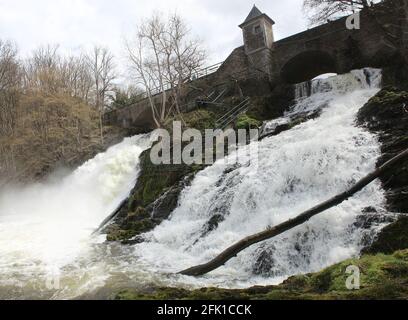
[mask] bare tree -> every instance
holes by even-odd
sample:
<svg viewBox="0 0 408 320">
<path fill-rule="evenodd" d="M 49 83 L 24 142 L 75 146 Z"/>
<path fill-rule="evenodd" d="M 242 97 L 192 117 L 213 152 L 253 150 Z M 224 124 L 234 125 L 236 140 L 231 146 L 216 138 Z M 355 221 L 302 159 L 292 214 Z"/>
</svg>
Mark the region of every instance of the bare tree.
<svg viewBox="0 0 408 320">
<path fill-rule="evenodd" d="M 129 59 L 133 69 L 136 83 L 144 88 L 152 111 L 153 119 L 157 127 L 162 127 L 170 115 L 176 113 L 180 114 L 180 103 L 183 89 L 190 80 L 194 72 L 202 66 L 205 60 L 205 53 L 201 46 L 200 41 L 193 39 L 189 30 L 181 17 L 175 14 L 167 18 L 159 14 L 155 14 L 150 18 L 137 27 L 136 37 L 131 41 L 126 41 L 126 47 Z"/>
<path fill-rule="evenodd" d="M 82 54 L 78 56 L 70 56 L 62 60 L 60 67 L 60 74 L 62 78 L 63 85 L 67 92 L 73 97 L 79 98 L 86 103 L 90 103 L 90 93 L 93 86 L 93 77 L 90 69 L 88 63 L 86 56 Z"/>
<path fill-rule="evenodd" d="M 94 75 L 90 66 L 88 56 L 83 54 L 75 55 L 61 55 L 58 50 L 58 46 L 52 45 L 38 47 L 26 60 L 19 60 L 16 46 L 9 42 L 0 41 L 0 177 L 4 178 L 15 179 L 25 176 L 34 176 L 41 175 L 58 161 L 65 161 L 69 162 L 95 146 L 103 132 L 101 113 L 111 97 L 108 94 L 111 87 L 113 70 L 112 57 L 103 52 L 98 55 L 98 90 L 95 90 Z M 92 105 L 95 101 L 97 96 L 99 103 L 97 109 Z"/>
<path fill-rule="evenodd" d="M 4 90 L 13 87 L 17 84 L 18 80 L 17 73 L 18 75 L 19 64 L 17 58 L 17 50 L 16 46 L 12 43 L 8 41 L 4 42 L 5 41 L 0 40 L 0 90 Z"/>
<path fill-rule="evenodd" d="M 103 144 L 104 140 L 103 127 L 103 116 L 108 100 L 108 93 L 114 89 L 114 81 L 116 77 L 114 61 L 114 57 L 107 48 L 96 46 L 93 49 L 92 53 L 87 56 L 88 64 L 91 71 L 94 83 L 95 101 L 95 106 L 99 114 L 99 119 L 100 133 L 101 143 Z"/>
<path fill-rule="evenodd" d="M 34 50 L 30 58 L 24 63 L 24 84 L 25 90 L 38 91 L 50 94 L 57 94 L 63 87 L 59 71 L 59 69 L 61 58 L 58 53 L 59 45 L 48 45 L 46 46 L 42 46 Z"/>
<path fill-rule="evenodd" d="M 24 86 L 25 90 L 41 92 L 53 95 L 63 93 L 74 97 L 79 98 L 88 103 L 90 99 L 90 92 L 93 85 L 93 76 L 86 57 L 83 53 L 78 56 L 71 55 L 67 56 L 61 56 L 58 51 L 58 46 L 52 46 L 48 45 L 34 50 L 30 58 L 25 61 L 24 68 Z"/>
<path fill-rule="evenodd" d="M 17 102 L 19 94 L 18 89 L 20 84 L 21 76 L 20 64 L 17 58 L 17 48 L 12 42 L 5 42 L 0 40 L 0 134 L 5 135 L 12 134 L 15 126 Z"/>
<path fill-rule="evenodd" d="M 166 80 L 169 84 L 171 89 L 172 99 L 175 105 L 177 111 L 180 115 L 180 103 L 185 85 L 192 77 L 197 70 L 202 67 L 205 61 L 206 57 L 204 50 L 201 49 L 201 45 L 199 41 L 195 39 L 189 39 L 188 35 L 190 31 L 182 19 L 177 15 L 170 16 L 169 25 L 169 30 L 167 42 L 165 46 L 169 50 L 165 53 L 168 58 Z"/>
<path fill-rule="evenodd" d="M 368 0 L 304 0 L 303 8 L 304 12 L 308 15 L 311 25 L 321 24 L 327 22 L 329 19 L 337 17 L 340 15 L 345 15 L 350 14 L 358 10 L 371 7 L 374 1 Z"/>
</svg>

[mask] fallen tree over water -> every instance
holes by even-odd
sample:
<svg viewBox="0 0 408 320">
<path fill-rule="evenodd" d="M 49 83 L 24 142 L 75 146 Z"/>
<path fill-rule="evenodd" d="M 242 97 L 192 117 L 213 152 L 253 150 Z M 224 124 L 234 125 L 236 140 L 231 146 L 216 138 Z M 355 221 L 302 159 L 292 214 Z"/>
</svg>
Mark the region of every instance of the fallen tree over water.
<svg viewBox="0 0 408 320">
<path fill-rule="evenodd" d="M 230 260 L 238 255 L 242 251 L 253 245 L 275 237 L 308 221 L 313 217 L 331 208 L 340 204 L 348 199 L 378 178 L 402 160 L 408 157 L 408 149 L 407 149 L 396 156 L 374 171 L 363 178 L 349 189 L 318 205 L 306 211 L 294 218 L 274 227 L 269 228 L 262 232 L 246 237 L 228 248 L 211 261 L 205 264 L 193 267 L 179 273 L 181 274 L 191 276 L 201 276 L 210 272 L 220 267 Z"/>
</svg>

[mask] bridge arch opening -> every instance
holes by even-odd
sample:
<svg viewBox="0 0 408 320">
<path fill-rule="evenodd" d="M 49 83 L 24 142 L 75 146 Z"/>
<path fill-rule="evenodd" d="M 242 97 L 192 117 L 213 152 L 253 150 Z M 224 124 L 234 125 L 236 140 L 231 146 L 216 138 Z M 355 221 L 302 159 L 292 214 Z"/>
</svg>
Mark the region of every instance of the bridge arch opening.
<svg viewBox="0 0 408 320">
<path fill-rule="evenodd" d="M 313 80 L 317 80 L 326 79 L 339 75 L 336 73 L 324 73 L 326 74 L 322 74 L 317 76 L 312 79 Z"/>
<path fill-rule="evenodd" d="M 337 70 L 335 61 L 328 53 L 320 51 L 306 51 L 308 52 L 303 52 L 290 59 L 283 67 L 281 71 L 281 76 L 284 81 L 291 84 L 299 83 L 313 79 L 318 76 L 324 74 L 333 73 L 337 73 Z"/>
</svg>

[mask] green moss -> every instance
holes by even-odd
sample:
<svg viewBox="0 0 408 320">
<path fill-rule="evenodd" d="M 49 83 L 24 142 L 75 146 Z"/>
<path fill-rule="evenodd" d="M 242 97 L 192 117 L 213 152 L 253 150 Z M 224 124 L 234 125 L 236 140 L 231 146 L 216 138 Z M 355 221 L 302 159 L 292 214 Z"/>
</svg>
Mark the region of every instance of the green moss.
<svg viewBox="0 0 408 320">
<path fill-rule="evenodd" d="M 150 231 L 155 225 L 151 218 L 147 218 L 140 221 L 135 222 L 131 223 L 130 228 L 131 230 L 137 234 L 139 234 Z"/>
<path fill-rule="evenodd" d="M 391 103 L 397 103 L 402 102 L 408 98 L 408 93 L 404 91 L 401 91 L 393 87 L 387 87 L 382 90 L 375 96 L 369 101 L 369 104 L 375 104 L 378 106 L 384 105 L 386 106 L 390 104 Z"/>
<path fill-rule="evenodd" d="M 171 213 L 176 208 L 178 195 L 181 190 L 178 186 L 185 177 L 195 173 L 203 168 L 203 166 L 173 165 L 164 164 L 160 165 L 155 165 L 150 161 L 150 149 L 142 153 L 140 160 L 141 172 L 136 184 L 126 205 L 122 208 L 115 221 L 118 227 L 107 229 L 108 241 L 124 241 L 151 230 Z M 162 199 L 163 205 L 160 206 L 160 218 L 151 218 L 152 208 L 153 204 L 164 195 L 168 195 Z M 173 189 L 171 193 L 165 193 Z"/>
<path fill-rule="evenodd" d="M 107 241 L 121 241 L 130 239 L 136 235 L 136 234 L 133 230 L 129 230 L 117 229 L 116 230 L 112 230 L 108 233 L 107 237 Z"/>
<path fill-rule="evenodd" d="M 128 240 L 136 236 L 149 231 L 153 229 L 155 225 L 154 221 L 150 217 L 136 221 L 128 220 L 120 227 L 116 227 L 108 231 L 107 240 L 110 241 L 123 241 Z"/>
<path fill-rule="evenodd" d="M 189 290 L 173 288 L 156 288 L 147 293 L 141 293 L 136 290 L 123 290 L 116 295 L 116 299 L 177 299 L 200 300 L 240 300 L 257 299 L 268 300 L 295 299 L 299 300 L 364 299 L 408 299 L 407 279 L 408 275 L 408 250 L 396 252 L 392 255 L 367 255 L 359 259 L 351 259 L 330 267 L 317 273 L 292 277 L 279 286 L 260 287 L 238 290 L 232 290 L 216 288 L 205 288 L 197 290 Z M 346 269 L 351 265 L 359 267 L 361 272 L 361 290 L 347 290 L 346 285 L 347 276 Z"/>
<path fill-rule="evenodd" d="M 151 203 L 161 195 L 165 190 L 168 185 L 168 177 L 164 175 L 158 180 L 149 178 L 144 185 L 144 186 L 142 194 L 142 205 L 146 205 Z"/>
<path fill-rule="evenodd" d="M 142 169 L 135 189 L 133 192 L 129 202 L 129 210 L 133 211 L 137 206 L 146 207 L 157 199 L 171 187 L 181 180 L 185 176 L 191 172 L 193 172 L 195 168 L 185 165 L 154 165 L 150 159 L 150 148 L 141 155 L 141 165 Z"/>
<path fill-rule="evenodd" d="M 217 115 L 213 112 L 207 109 L 199 109 L 182 115 L 187 127 L 192 128 L 199 129 L 197 130 L 213 129 L 215 126 L 215 122 L 217 118 Z"/>
<path fill-rule="evenodd" d="M 360 259 L 352 259 L 331 267 L 319 273 L 311 275 L 308 283 L 304 289 L 308 292 L 323 294 L 327 297 L 334 297 L 348 299 L 374 299 L 403 298 L 408 296 L 408 289 L 400 286 L 406 279 L 408 272 L 408 264 L 406 260 L 408 256 L 408 250 L 404 250 L 392 255 L 387 255 L 381 254 L 373 256 L 364 256 Z M 361 289 L 352 291 L 347 289 L 345 284 L 348 276 L 345 271 L 350 264 L 359 267 L 361 272 Z"/>
<path fill-rule="evenodd" d="M 389 119 L 397 119 L 402 116 L 404 116 L 404 112 L 401 106 L 408 101 L 408 92 L 399 90 L 393 87 L 386 87 L 368 101 L 360 110 L 358 116 L 360 122 L 372 122 L 373 117 L 378 121 L 383 121 Z"/>
<path fill-rule="evenodd" d="M 135 212 L 129 212 L 127 217 L 128 221 L 137 221 L 149 218 L 150 216 L 148 212 L 142 207 L 138 207 Z"/>
<path fill-rule="evenodd" d="M 261 122 L 251 117 L 246 114 L 243 114 L 238 117 L 236 126 L 238 130 L 239 129 L 245 129 L 258 128 L 261 124 Z"/>
<path fill-rule="evenodd" d="M 115 296 L 115 300 L 172 300 L 181 299 L 187 295 L 188 291 L 183 289 L 173 288 L 161 288 L 148 292 L 139 292 L 128 290 L 124 290 L 120 292 Z"/>
</svg>

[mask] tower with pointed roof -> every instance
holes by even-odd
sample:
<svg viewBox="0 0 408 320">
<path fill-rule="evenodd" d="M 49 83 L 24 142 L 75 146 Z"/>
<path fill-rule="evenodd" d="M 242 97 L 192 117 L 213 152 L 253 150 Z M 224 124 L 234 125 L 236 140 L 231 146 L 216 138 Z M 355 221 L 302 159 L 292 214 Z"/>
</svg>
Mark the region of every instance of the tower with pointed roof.
<svg viewBox="0 0 408 320">
<path fill-rule="evenodd" d="M 242 29 L 244 42 L 245 52 L 248 57 L 251 64 L 257 69 L 269 73 L 270 63 L 270 53 L 274 43 L 273 26 L 275 23 L 269 16 L 262 12 L 254 5 L 246 20 L 239 26 Z"/>
</svg>

